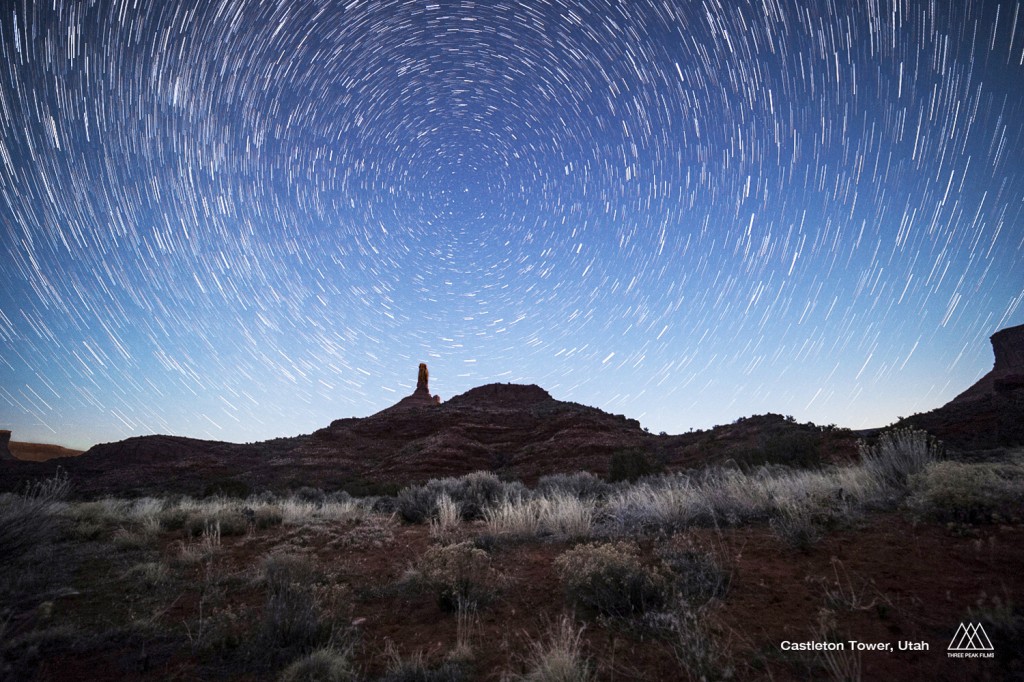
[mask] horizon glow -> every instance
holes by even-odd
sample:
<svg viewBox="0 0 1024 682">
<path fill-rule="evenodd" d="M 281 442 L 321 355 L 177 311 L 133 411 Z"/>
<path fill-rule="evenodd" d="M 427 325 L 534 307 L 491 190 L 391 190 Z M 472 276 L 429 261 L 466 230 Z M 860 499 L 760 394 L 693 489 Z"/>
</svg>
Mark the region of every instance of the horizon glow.
<svg viewBox="0 0 1024 682">
<path fill-rule="evenodd" d="M 0 240 L 0 423 L 16 439 L 80 447 L 152 432 L 242 442 L 311 432 L 340 417 L 369 415 L 413 392 L 418 362 L 430 364 L 431 390 L 445 398 L 489 382 L 537 383 L 556 397 L 627 415 L 651 430 L 678 433 L 769 411 L 852 428 L 876 427 L 947 402 L 992 367 L 988 335 L 1024 321 L 1024 24 L 1020 2 L 840 2 L 639 0 L 628 3 L 541 1 L 196 0 L 25 2 L 0 10 Z"/>
</svg>

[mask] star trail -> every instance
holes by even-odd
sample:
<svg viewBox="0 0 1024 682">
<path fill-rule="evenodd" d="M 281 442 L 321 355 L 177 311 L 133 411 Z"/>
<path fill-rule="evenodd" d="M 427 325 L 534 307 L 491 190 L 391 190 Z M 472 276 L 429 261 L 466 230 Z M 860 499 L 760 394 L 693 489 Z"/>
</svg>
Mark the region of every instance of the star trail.
<svg viewBox="0 0 1024 682">
<path fill-rule="evenodd" d="M 214 0 L 19 2 L 0 9 L 0 423 L 18 439 L 84 445 L 154 432 L 243 442 L 308 432 L 340 417 L 369 415 L 413 391 L 418 361 L 429 362 L 433 389 L 445 398 L 492 381 L 540 384 L 554 395 L 636 418 L 653 431 L 681 432 L 768 411 L 856 428 L 878 426 L 946 402 L 992 366 L 986 337 L 1024 316 L 1024 18 L 1020 2 L 705 0 L 292 1 Z"/>
</svg>

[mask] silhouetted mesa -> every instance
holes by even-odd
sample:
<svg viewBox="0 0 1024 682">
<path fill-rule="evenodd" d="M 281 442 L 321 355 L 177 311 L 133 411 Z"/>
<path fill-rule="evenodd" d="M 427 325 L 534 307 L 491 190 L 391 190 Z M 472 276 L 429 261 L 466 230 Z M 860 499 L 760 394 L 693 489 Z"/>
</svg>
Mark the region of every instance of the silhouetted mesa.
<svg viewBox="0 0 1024 682">
<path fill-rule="evenodd" d="M 982 450 L 1024 444 L 1024 324 L 996 332 L 990 338 L 995 359 L 993 369 L 966 390 L 942 407 L 927 413 L 912 416 L 903 422 L 929 431 L 954 449 L 963 451 Z"/>
<path fill-rule="evenodd" d="M 1024 324 L 1001 330 L 990 337 L 995 359 L 993 369 L 985 375 L 973 385 L 947 404 L 950 406 L 984 398 L 994 394 L 1024 388 Z"/>
<path fill-rule="evenodd" d="M 9 430 L 0 430 L 0 460 L 15 460 L 15 459 L 9 449 L 9 444 L 12 432 Z"/>
</svg>

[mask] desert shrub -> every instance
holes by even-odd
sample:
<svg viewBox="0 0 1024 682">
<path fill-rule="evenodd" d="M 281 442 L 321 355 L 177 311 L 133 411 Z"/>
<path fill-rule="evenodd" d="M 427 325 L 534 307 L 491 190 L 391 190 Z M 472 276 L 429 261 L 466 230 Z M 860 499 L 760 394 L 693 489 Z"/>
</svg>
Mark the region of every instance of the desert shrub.
<svg viewBox="0 0 1024 682">
<path fill-rule="evenodd" d="M 354 500 L 354 495 L 343 489 L 339 489 L 324 494 L 324 502 L 328 503 L 343 504 L 352 503 Z"/>
<path fill-rule="evenodd" d="M 263 645 L 272 649 L 301 650 L 317 643 L 319 635 L 319 611 L 314 598 L 310 591 L 291 584 L 288 588 L 277 591 L 272 591 L 267 595 L 260 627 L 260 640 Z"/>
<path fill-rule="evenodd" d="M 390 515 L 399 513 L 399 507 L 397 497 L 393 496 L 383 496 L 374 498 L 370 502 L 370 511 L 375 514 L 383 514 Z"/>
<path fill-rule="evenodd" d="M 911 491 L 910 506 L 923 516 L 933 520 L 948 522 L 979 523 L 997 522 L 1009 520 L 1020 521 L 1024 516 L 1024 467 L 1018 463 L 1006 464 L 968 464 L 951 461 L 942 461 L 932 464 L 911 477 Z"/>
<path fill-rule="evenodd" d="M 70 489 L 70 483 L 66 471 L 59 469 L 53 478 L 27 485 L 21 494 L 8 494 L 0 496 L 0 563 L 16 559 L 33 547 L 48 542 L 51 538 L 56 525 L 56 514 L 59 510 Z"/>
<path fill-rule="evenodd" d="M 208 559 L 221 549 L 221 536 L 219 523 L 215 522 L 206 526 L 199 538 L 181 542 L 179 550 L 179 560 L 186 565 L 200 562 Z"/>
<path fill-rule="evenodd" d="M 189 518 L 190 514 L 188 510 L 176 506 L 164 509 L 158 515 L 158 520 L 161 527 L 165 530 L 172 531 L 184 529 L 185 525 Z"/>
<path fill-rule="evenodd" d="M 301 486 L 293 495 L 293 497 L 301 501 L 315 504 L 319 504 L 324 502 L 326 498 L 325 492 L 321 489 L 308 486 Z"/>
<path fill-rule="evenodd" d="M 426 586 L 437 594 L 438 603 L 442 610 L 456 612 L 460 607 L 472 609 L 490 600 L 494 590 L 495 574 L 490 564 L 490 558 L 484 550 L 477 549 L 470 541 L 456 544 L 430 547 L 416 564 Z"/>
<path fill-rule="evenodd" d="M 567 551 L 554 561 L 570 601 L 576 605 L 615 619 L 624 619 L 664 607 L 671 597 L 671 584 L 662 571 L 642 564 L 635 545 L 622 542 L 581 545 Z"/>
<path fill-rule="evenodd" d="M 669 645 L 680 667 L 688 673 L 690 679 L 708 682 L 737 679 L 734 654 L 729 639 L 715 628 L 710 617 L 710 604 L 695 608 L 682 602 L 667 613 L 658 615 L 663 617 L 661 624 L 667 637 Z"/>
<path fill-rule="evenodd" d="M 459 505 L 463 520 L 475 520 L 483 517 L 484 510 L 514 496 L 523 496 L 527 489 L 519 482 L 506 483 L 490 472 L 477 471 L 458 478 L 432 479 L 422 486 L 410 486 L 399 492 L 397 499 L 398 512 L 405 521 L 412 523 L 422 523 L 436 515 L 438 499 L 445 494 Z"/>
<path fill-rule="evenodd" d="M 508 486 L 492 473 L 483 471 L 477 471 L 454 480 L 448 492 L 452 499 L 458 501 L 464 520 L 473 520 L 481 518 L 484 508 L 499 502 L 507 496 L 507 490 Z"/>
<path fill-rule="evenodd" d="M 701 606 L 713 598 L 722 598 L 728 590 L 732 577 L 731 572 L 724 568 L 716 553 L 698 545 L 692 541 L 687 541 L 684 546 L 668 545 L 660 547 L 656 553 L 661 562 L 668 570 L 677 596 L 693 607 Z"/>
<path fill-rule="evenodd" d="M 313 560 L 304 555 L 278 552 L 266 555 L 261 562 L 260 572 L 262 581 L 269 592 L 279 592 L 288 590 L 295 585 L 302 586 L 311 582 L 317 574 L 317 568 Z"/>
<path fill-rule="evenodd" d="M 893 489 L 902 490 L 907 484 L 910 476 L 920 472 L 929 464 L 940 459 L 942 455 L 941 445 L 925 431 L 909 428 L 901 428 L 882 433 L 875 445 L 871 446 L 862 441 L 858 441 L 858 449 L 864 468 L 872 474 L 881 484 Z"/>
<path fill-rule="evenodd" d="M 609 467 L 609 481 L 613 482 L 628 481 L 633 482 L 642 477 L 651 475 L 660 472 L 664 467 L 650 454 L 640 449 L 628 449 L 616 452 L 611 456 Z"/>
<path fill-rule="evenodd" d="M 308 557 L 291 554 L 271 554 L 264 558 L 261 565 L 262 576 L 266 591 L 266 599 L 260 624 L 259 641 L 271 657 L 280 657 L 280 652 L 302 650 L 318 644 L 322 635 L 319 609 L 311 588 L 316 568 Z"/>
<path fill-rule="evenodd" d="M 543 496 L 551 496 L 555 494 L 561 494 L 570 495 L 582 499 L 602 499 L 612 490 L 612 486 L 597 476 L 587 471 L 582 471 L 570 474 L 555 474 L 541 477 L 535 489 L 537 494 Z"/>
<path fill-rule="evenodd" d="M 293 662 L 284 670 L 279 678 L 280 682 L 347 682 L 359 679 L 349 658 L 349 652 L 327 647 L 317 649 Z"/>
<path fill-rule="evenodd" d="M 429 519 L 433 513 L 436 506 L 437 493 L 426 486 L 410 486 L 400 491 L 396 499 L 397 510 L 403 520 L 410 523 L 422 523 Z"/>
<path fill-rule="evenodd" d="M 815 520 L 812 510 L 806 506 L 792 505 L 781 509 L 779 514 L 770 520 L 770 526 L 773 532 L 788 545 L 803 552 L 807 552 L 822 539 L 823 535 L 821 529 Z"/>
<path fill-rule="evenodd" d="M 261 530 L 280 525 L 283 521 L 283 511 L 279 506 L 273 505 L 258 506 L 253 512 L 253 522 L 256 528 Z"/>
<path fill-rule="evenodd" d="M 551 630 L 546 640 L 531 643 L 530 652 L 527 662 L 528 672 L 513 679 L 519 682 L 589 682 L 594 676 L 583 654 L 581 641 L 583 628 L 576 627 L 571 618 L 563 615 L 557 624 Z"/>
</svg>

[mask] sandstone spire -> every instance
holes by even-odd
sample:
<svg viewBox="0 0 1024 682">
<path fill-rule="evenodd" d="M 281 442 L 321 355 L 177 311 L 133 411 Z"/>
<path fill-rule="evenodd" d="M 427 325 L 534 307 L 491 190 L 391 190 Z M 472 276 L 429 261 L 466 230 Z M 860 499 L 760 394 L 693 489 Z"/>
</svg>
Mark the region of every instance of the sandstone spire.
<svg viewBox="0 0 1024 682">
<path fill-rule="evenodd" d="M 429 375 L 428 368 L 426 363 L 420 363 L 419 366 L 418 377 L 416 391 L 418 393 L 425 390 L 429 395 Z"/>
<path fill-rule="evenodd" d="M 8 446 L 11 436 L 11 430 L 0 430 L 0 460 L 13 460 L 15 459 L 11 453 Z"/>
<path fill-rule="evenodd" d="M 416 389 L 412 394 L 404 398 L 391 408 L 402 407 L 434 406 L 440 404 L 441 400 L 439 396 L 432 396 L 429 387 L 429 371 L 426 363 L 420 363 L 418 369 L 418 375 Z"/>
</svg>

